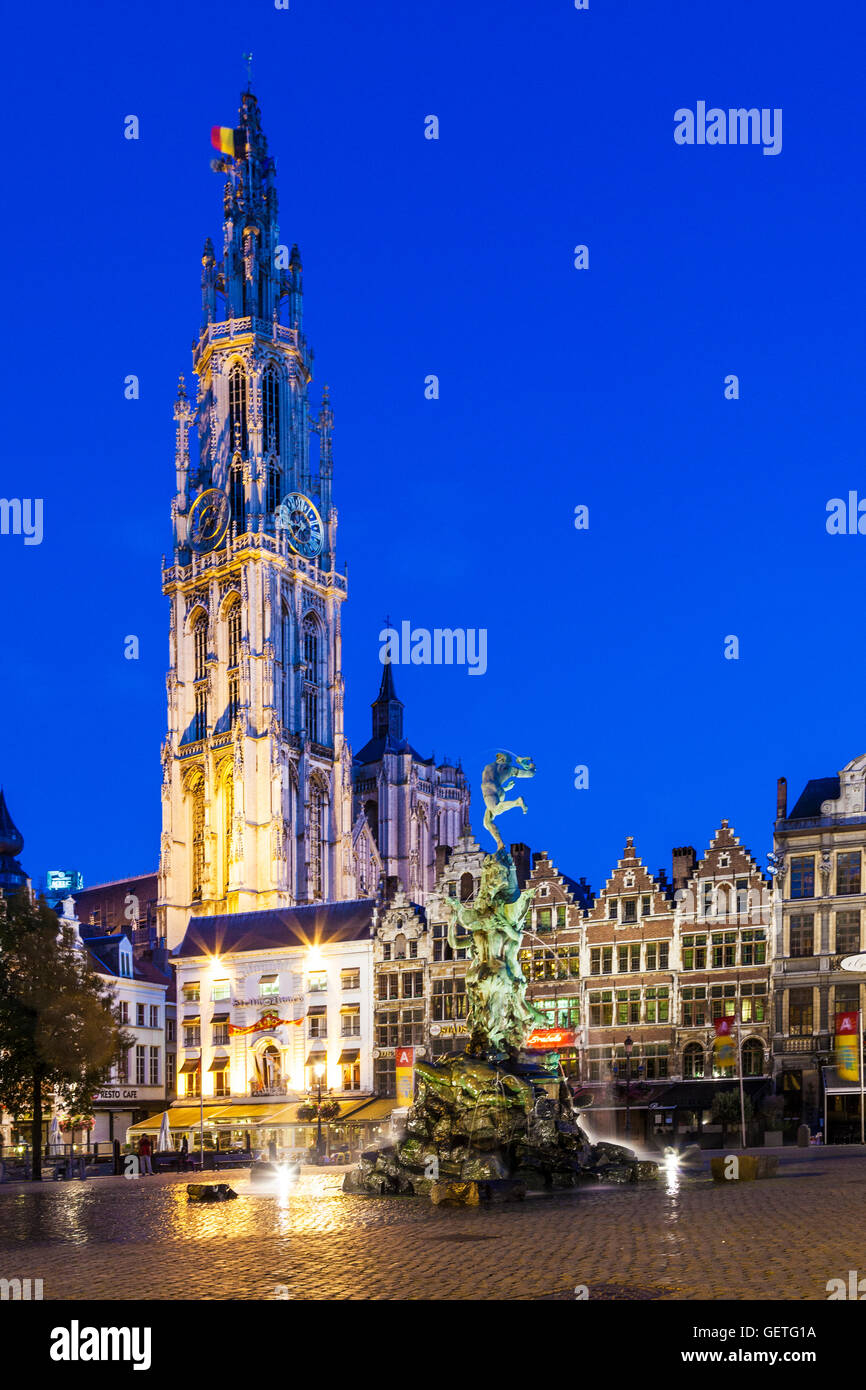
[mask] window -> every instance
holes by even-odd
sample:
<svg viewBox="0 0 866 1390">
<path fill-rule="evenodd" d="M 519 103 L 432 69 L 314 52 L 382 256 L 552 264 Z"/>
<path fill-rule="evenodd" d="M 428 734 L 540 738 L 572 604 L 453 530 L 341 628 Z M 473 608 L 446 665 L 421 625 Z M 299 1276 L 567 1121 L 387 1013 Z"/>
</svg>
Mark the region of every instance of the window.
<svg viewBox="0 0 866 1390">
<path fill-rule="evenodd" d="M 630 898 L 623 901 L 623 914 L 622 921 L 625 923 L 633 923 L 637 921 L 637 898 Z"/>
<path fill-rule="evenodd" d="M 713 911 L 713 893 L 714 891 L 712 882 L 704 881 L 702 885 L 703 901 L 703 916 L 712 915 Z"/>
<path fill-rule="evenodd" d="M 399 1010 L 394 1009 L 381 1012 L 377 1017 L 375 1030 L 377 1047 L 394 1047 L 398 1046 L 399 1020 Z"/>
<path fill-rule="evenodd" d="M 268 974 L 260 977 L 259 984 L 259 997 L 264 998 L 275 997 L 279 995 L 279 978 L 277 974 Z"/>
<path fill-rule="evenodd" d="M 704 1073 L 704 1055 L 702 1047 L 695 1043 L 690 1043 L 685 1048 L 683 1054 L 683 1078 L 691 1079 L 703 1077 Z"/>
<path fill-rule="evenodd" d="M 641 916 L 647 916 L 651 915 L 651 895 L 646 895 L 641 897 Z"/>
<path fill-rule="evenodd" d="M 706 988 L 702 986 L 691 987 L 687 986 L 682 989 L 682 1024 L 686 1027 L 701 1027 L 706 1026 L 707 1019 L 706 998 Z"/>
<path fill-rule="evenodd" d="M 835 913 L 835 952 L 842 954 L 851 954 L 858 953 L 860 949 L 860 911 L 847 910 Z"/>
<path fill-rule="evenodd" d="M 860 1005 L 860 988 L 858 984 L 852 985 L 836 986 L 834 992 L 834 1004 L 833 1009 L 834 1013 L 859 1011 Z"/>
<path fill-rule="evenodd" d="M 237 672 L 232 672 L 228 674 L 227 703 L 227 716 L 230 723 L 234 724 L 240 714 L 240 680 Z M 233 791 L 233 784 L 230 776 L 226 781 L 226 787 L 230 798 Z M 226 826 L 230 836 L 231 814 L 226 817 Z"/>
<path fill-rule="evenodd" d="M 761 965 L 766 963 L 766 933 L 762 928 L 753 930 L 744 930 L 741 935 L 741 964 L 746 965 Z"/>
<path fill-rule="evenodd" d="M 315 782 L 310 789 L 309 814 L 309 888 L 312 898 L 320 900 L 324 898 L 323 831 L 324 800 L 321 788 Z"/>
<path fill-rule="evenodd" d="M 852 895 L 861 893 L 861 854 L 859 850 L 850 852 L 839 852 L 836 857 L 836 895 Z"/>
<path fill-rule="evenodd" d="M 418 943 L 417 939 L 413 939 L 408 942 L 408 954 L 410 959 L 418 959 Z"/>
<path fill-rule="evenodd" d="M 609 919 L 614 920 L 618 918 L 618 899 L 611 899 L 608 904 L 609 914 Z"/>
<path fill-rule="evenodd" d="M 420 1008 L 402 1009 L 400 1013 L 399 1041 L 397 1046 L 413 1046 L 422 1044 L 424 1040 L 424 1007 Z"/>
<path fill-rule="evenodd" d="M 199 781 L 192 791 L 192 899 L 199 902 L 202 896 L 204 872 L 204 789 L 203 782 Z"/>
<path fill-rule="evenodd" d="M 636 1024 L 640 1022 L 640 990 L 618 990 L 616 996 L 617 1005 L 616 1012 L 616 1020 L 618 1025 Z"/>
<path fill-rule="evenodd" d="M 233 451 L 245 452 L 247 448 L 247 390 L 246 375 L 242 365 L 237 362 L 232 366 L 229 376 L 229 418 L 231 435 L 230 446 Z"/>
<path fill-rule="evenodd" d="M 348 968 L 341 970 L 341 988 L 344 990 L 351 990 L 360 988 L 360 968 Z"/>
<path fill-rule="evenodd" d="M 245 497 L 243 467 L 240 461 L 236 460 L 231 467 L 229 475 L 229 495 L 231 519 L 239 534 L 244 531 L 245 503 Z"/>
<path fill-rule="evenodd" d="M 135 1046 L 135 1084 L 140 1085 L 145 1085 L 146 1048 L 142 1045 Z"/>
<path fill-rule="evenodd" d="M 218 980 L 213 982 L 211 997 L 212 1001 L 216 1002 L 226 1000 L 230 997 L 230 983 L 228 979 Z"/>
<path fill-rule="evenodd" d="M 433 924 L 433 960 L 437 962 L 457 960 L 463 960 L 467 958 L 468 947 L 464 947 L 454 950 L 447 943 L 447 927 L 445 923 L 438 922 Z M 390 956 L 385 956 L 385 959 L 390 959 Z"/>
<path fill-rule="evenodd" d="M 169 1094 L 175 1093 L 176 1088 L 176 1055 L 170 1052 L 166 1054 L 166 1089 Z"/>
<path fill-rule="evenodd" d="M 766 997 L 767 985 L 761 981 L 753 984 L 742 984 L 740 988 L 740 1015 L 743 1023 L 764 1023 L 766 1016 L 766 1009 L 767 1001 Z"/>
<path fill-rule="evenodd" d="M 737 935 L 734 931 L 726 933 L 712 933 L 712 968 L 731 967 L 736 964 L 736 947 Z"/>
<path fill-rule="evenodd" d="M 790 897 L 793 899 L 810 898 L 814 897 L 814 856 L 796 856 L 791 858 L 790 879 Z"/>
<path fill-rule="evenodd" d="M 395 1062 L 393 1058 L 379 1058 L 374 1060 L 374 1087 L 377 1095 L 384 1098 L 393 1098 L 396 1093 L 396 1079 Z"/>
<path fill-rule="evenodd" d="M 313 742 L 321 742 L 321 731 L 319 727 L 320 642 L 320 632 L 318 623 L 313 614 L 307 614 L 303 623 L 303 693 L 306 732 Z"/>
<path fill-rule="evenodd" d="M 328 987 L 327 982 L 327 973 L 324 969 L 317 971 L 310 971 L 308 977 L 308 992 L 326 991 Z"/>
<path fill-rule="evenodd" d="M 359 1037 L 361 1032 L 360 1025 L 360 1005 L 350 1005 L 341 1007 L 341 1037 Z"/>
<path fill-rule="evenodd" d="M 159 1086 L 160 1078 L 160 1050 L 158 1046 L 151 1046 L 149 1050 L 149 1085 L 155 1087 Z"/>
<path fill-rule="evenodd" d="M 205 679 L 207 672 L 206 668 L 207 658 L 208 624 L 207 617 L 201 613 L 194 623 L 193 632 L 194 662 L 194 680 L 199 681 Z"/>
<path fill-rule="evenodd" d="M 380 1001 L 396 1000 L 399 996 L 399 975 L 395 972 L 388 973 L 380 973 L 378 977 L 377 990 L 377 996 Z"/>
<path fill-rule="evenodd" d="M 813 913 L 795 914 L 790 917 L 790 957 L 808 957 L 813 955 Z"/>
<path fill-rule="evenodd" d="M 696 970 L 706 968 L 706 946 L 707 938 L 705 934 L 698 936 L 683 936 L 683 970 Z"/>
<path fill-rule="evenodd" d="M 543 931 L 550 930 L 552 925 L 552 909 L 548 907 L 537 909 L 536 918 L 536 926 L 539 931 Z"/>
<path fill-rule="evenodd" d="M 347 1091 L 360 1090 L 360 1062 L 355 1062 L 342 1065 L 342 1090 Z"/>
<path fill-rule="evenodd" d="M 183 1029 L 184 1039 L 183 1037 L 184 1048 L 201 1047 L 201 1033 L 199 1020 L 194 1023 L 188 1024 L 185 1023 Z"/>
<path fill-rule="evenodd" d="M 535 1006 L 545 1017 L 546 1022 L 544 1026 L 555 1028 L 574 1028 L 580 1025 L 580 1013 L 579 1000 L 576 996 L 551 1000 L 537 999 L 533 1001 Z"/>
<path fill-rule="evenodd" d="M 120 1001 L 119 1010 L 120 1023 L 123 1025 L 129 1025 L 129 1005 L 127 1001 Z"/>
<path fill-rule="evenodd" d="M 310 1039 L 324 1039 L 328 1037 L 327 1024 L 327 1009 L 324 1007 L 318 1007 L 309 1011 L 308 1015 L 309 1035 Z"/>
<path fill-rule="evenodd" d="M 762 1044 L 756 1039 L 751 1039 L 743 1045 L 741 1053 L 742 1059 L 742 1070 L 744 1076 L 762 1076 L 764 1065 L 764 1050 Z"/>
<path fill-rule="evenodd" d="M 613 1022 L 613 1003 L 612 990 L 591 992 L 589 997 L 590 1003 L 590 1026 L 610 1026 Z"/>
<path fill-rule="evenodd" d="M 194 1071 L 186 1073 L 186 1097 L 199 1097 L 201 1093 L 200 1080 L 201 1074 L 200 1065 Z"/>
<path fill-rule="evenodd" d="M 710 990 L 710 1000 L 709 1015 L 712 1022 L 721 1018 L 733 1018 L 736 1013 L 736 984 L 728 985 L 713 985 Z"/>
<path fill-rule="evenodd" d="M 263 429 L 263 447 L 266 454 L 280 454 L 280 396 L 279 379 L 276 371 L 269 367 L 264 373 L 262 383 Z M 279 504 L 279 495 L 273 505 L 269 495 L 268 502 L 268 511 L 273 512 Z"/>
<path fill-rule="evenodd" d="M 789 1035 L 794 1036 L 811 1036 L 813 1032 L 813 993 L 810 988 L 793 989 L 788 992 L 789 1006 Z"/>
<path fill-rule="evenodd" d="M 466 1015 L 465 979 L 453 977 L 441 977 L 432 981 L 432 1003 L 431 1016 L 434 1021 L 464 1020 Z"/>
<path fill-rule="evenodd" d="M 745 914 L 748 910 L 748 880 L 742 879 L 736 881 L 736 908 L 737 914 Z"/>
<path fill-rule="evenodd" d="M 402 973 L 403 995 L 404 998 L 419 998 L 423 996 L 423 971 L 410 971 Z"/>
<path fill-rule="evenodd" d="M 212 1031 L 212 1041 L 215 1046 L 224 1046 L 229 1044 L 229 1025 L 227 1020 L 218 1020 L 215 1018 L 213 1022 Z"/>
<path fill-rule="evenodd" d="M 647 1023 L 665 1022 L 669 1021 L 669 987 L 648 987 L 645 992 L 645 1014 Z"/>
<path fill-rule="evenodd" d="M 239 665 L 241 645 L 241 605 L 239 601 L 234 601 L 228 610 L 226 619 L 227 623 L 228 643 L 228 668 L 235 668 Z"/>
<path fill-rule="evenodd" d="M 184 1004 L 200 1003 L 200 982 L 191 982 L 183 986 L 182 996 Z"/>
<path fill-rule="evenodd" d="M 556 908 L 556 923 L 557 927 L 566 927 L 566 904 L 559 904 Z"/>
<path fill-rule="evenodd" d="M 392 950 L 391 943 L 383 943 L 382 952 L 383 952 L 382 957 L 383 961 L 388 962 L 392 961 Z"/>
<path fill-rule="evenodd" d="M 145 1005 L 142 1003 L 136 1003 L 136 1027 L 145 1027 Z"/>
<path fill-rule="evenodd" d="M 159 1028 L 159 1005 L 151 1005 L 149 1011 L 149 1026 L 152 1028 Z"/>
<path fill-rule="evenodd" d="M 176 1038 L 176 1027 L 174 1019 L 166 1019 L 165 1030 L 166 1041 L 170 1043 L 174 1043 Z"/>
<path fill-rule="evenodd" d="M 214 1070 L 214 1094 L 218 1097 L 223 1097 L 229 1095 L 229 1071 L 227 1065 Z"/>
<path fill-rule="evenodd" d="M 656 1080 L 668 1078 L 668 1044 L 650 1044 L 645 1046 L 644 1053 L 645 1060 L 644 1065 L 644 1075 L 647 1080 Z"/>
</svg>

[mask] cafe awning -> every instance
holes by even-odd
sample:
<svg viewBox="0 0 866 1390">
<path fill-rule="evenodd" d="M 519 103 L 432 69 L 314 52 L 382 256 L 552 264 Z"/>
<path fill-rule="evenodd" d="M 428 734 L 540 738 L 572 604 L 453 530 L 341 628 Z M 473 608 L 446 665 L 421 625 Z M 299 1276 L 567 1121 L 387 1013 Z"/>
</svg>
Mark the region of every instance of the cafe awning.
<svg viewBox="0 0 866 1390">
<path fill-rule="evenodd" d="M 348 1049 L 341 1052 L 337 1063 L 343 1065 L 354 1063 L 358 1061 L 360 1056 L 360 1049 Z"/>
<path fill-rule="evenodd" d="M 358 1107 L 350 1112 L 350 1116 L 341 1116 L 340 1118 L 351 1118 L 352 1123 L 373 1123 L 380 1122 L 388 1118 L 397 1106 L 396 1098 L 362 1101 Z"/>
<path fill-rule="evenodd" d="M 327 1052 L 323 1049 L 320 1051 L 314 1051 L 308 1054 L 304 1066 L 309 1067 L 319 1064 L 327 1064 Z"/>
<path fill-rule="evenodd" d="M 226 1055 L 216 1055 L 213 1059 L 208 1070 L 212 1072 L 222 1070 L 229 1066 L 230 1058 Z"/>
<path fill-rule="evenodd" d="M 138 1133 L 146 1132 L 159 1133 L 164 1115 L 168 1116 L 168 1123 L 171 1130 L 195 1129 L 201 1122 L 201 1107 L 180 1107 L 157 1113 L 128 1127 L 127 1133 L 133 1132 Z M 205 1123 L 212 1121 L 216 1112 L 221 1108 L 205 1104 L 204 1111 Z"/>
<path fill-rule="evenodd" d="M 229 1021 L 230 1016 L 229 1012 L 222 1012 L 218 1013 L 214 1013 L 211 1020 L 212 1024 L 221 1024 Z"/>
<path fill-rule="evenodd" d="M 190 1074 L 198 1072 L 200 1068 L 200 1059 L 193 1060 L 186 1060 L 179 1069 L 179 1074 Z"/>
</svg>

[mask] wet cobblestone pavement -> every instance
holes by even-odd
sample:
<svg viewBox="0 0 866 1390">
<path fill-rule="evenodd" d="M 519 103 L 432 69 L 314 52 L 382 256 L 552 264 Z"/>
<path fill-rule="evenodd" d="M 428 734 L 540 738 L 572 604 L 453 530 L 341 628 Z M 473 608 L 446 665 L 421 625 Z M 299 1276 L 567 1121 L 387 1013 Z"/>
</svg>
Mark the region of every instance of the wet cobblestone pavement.
<svg viewBox="0 0 866 1390">
<path fill-rule="evenodd" d="M 202 1206 L 187 1202 L 185 1177 L 91 1179 L 84 1183 L 10 1184 L 0 1188 L 0 1278 L 42 1278 L 45 1299 L 426 1299 L 571 1300 L 580 1284 L 597 1300 L 827 1300 L 826 1283 L 855 1269 L 866 1275 L 866 1157 L 850 1151 L 786 1157 L 776 1179 L 738 1184 L 714 1184 L 707 1176 L 626 1187 L 595 1188 L 488 1209 L 435 1209 L 422 1199 L 366 1198 L 341 1194 L 342 1171 L 309 1171 L 282 1192 L 259 1190 L 243 1171 L 205 1175 L 205 1181 L 229 1181 L 240 1196 L 235 1202 Z"/>
</svg>

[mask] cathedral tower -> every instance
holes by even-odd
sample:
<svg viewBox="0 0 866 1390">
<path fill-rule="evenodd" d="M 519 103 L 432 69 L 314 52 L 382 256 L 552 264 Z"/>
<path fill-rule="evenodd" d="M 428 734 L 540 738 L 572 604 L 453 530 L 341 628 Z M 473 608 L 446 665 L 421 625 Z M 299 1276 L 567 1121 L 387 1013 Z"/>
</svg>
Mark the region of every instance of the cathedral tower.
<svg viewBox="0 0 866 1390">
<path fill-rule="evenodd" d="M 160 860 L 160 927 L 172 948 L 184 934 L 190 914 L 229 913 L 353 897 L 351 754 L 344 741 L 340 617 L 347 579 L 335 569 L 337 514 L 332 502 L 332 414 L 326 387 L 317 419 L 311 416 L 308 398 L 313 356 L 303 330 L 301 254 L 280 243 L 274 161 L 268 154 L 256 97 L 248 90 L 242 94 L 238 128 L 213 134 L 223 155 L 213 166 L 225 174 L 222 255 L 206 239 L 202 260 L 202 320 L 192 357 L 198 395 L 192 403 L 181 379 L 176 404 L 176 492 L 172 504 L 174 556 L 163 568 L 163 590 L 170 602 L 167 735 L 162 750 L 163 823 Z"/>
</svg>

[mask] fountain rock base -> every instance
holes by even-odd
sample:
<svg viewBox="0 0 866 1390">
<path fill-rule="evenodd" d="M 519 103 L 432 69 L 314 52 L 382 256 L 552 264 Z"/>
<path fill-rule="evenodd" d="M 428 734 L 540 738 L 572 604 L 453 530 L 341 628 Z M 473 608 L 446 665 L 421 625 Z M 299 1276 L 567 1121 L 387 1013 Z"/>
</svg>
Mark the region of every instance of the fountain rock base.
<svg viewBox="0 0 866 1390">
<path fill-rule="evenodd" d="M 343 1191 L 370 1195 L 405 1194 L 428 1196 L 436 1205 L 476 1205 L 481 1201 L 515 1200 L 533 1191 L 571 1188 L 583 1182 L 630 1182 L 654 1179 L 661 1173 L 658 1164 L 640 1161 L 631 1149 L 607 1142 L 592 1143 L 580 1125 L 569 1087 L 522 1054 L 495 1061 L 466 1054 L 416 1066 L 417 1094 L 406 1121 L 405 1132 L 392 1144 L 362 1154 L 359 1165 L 345 1176 Z"/>
</svg>

